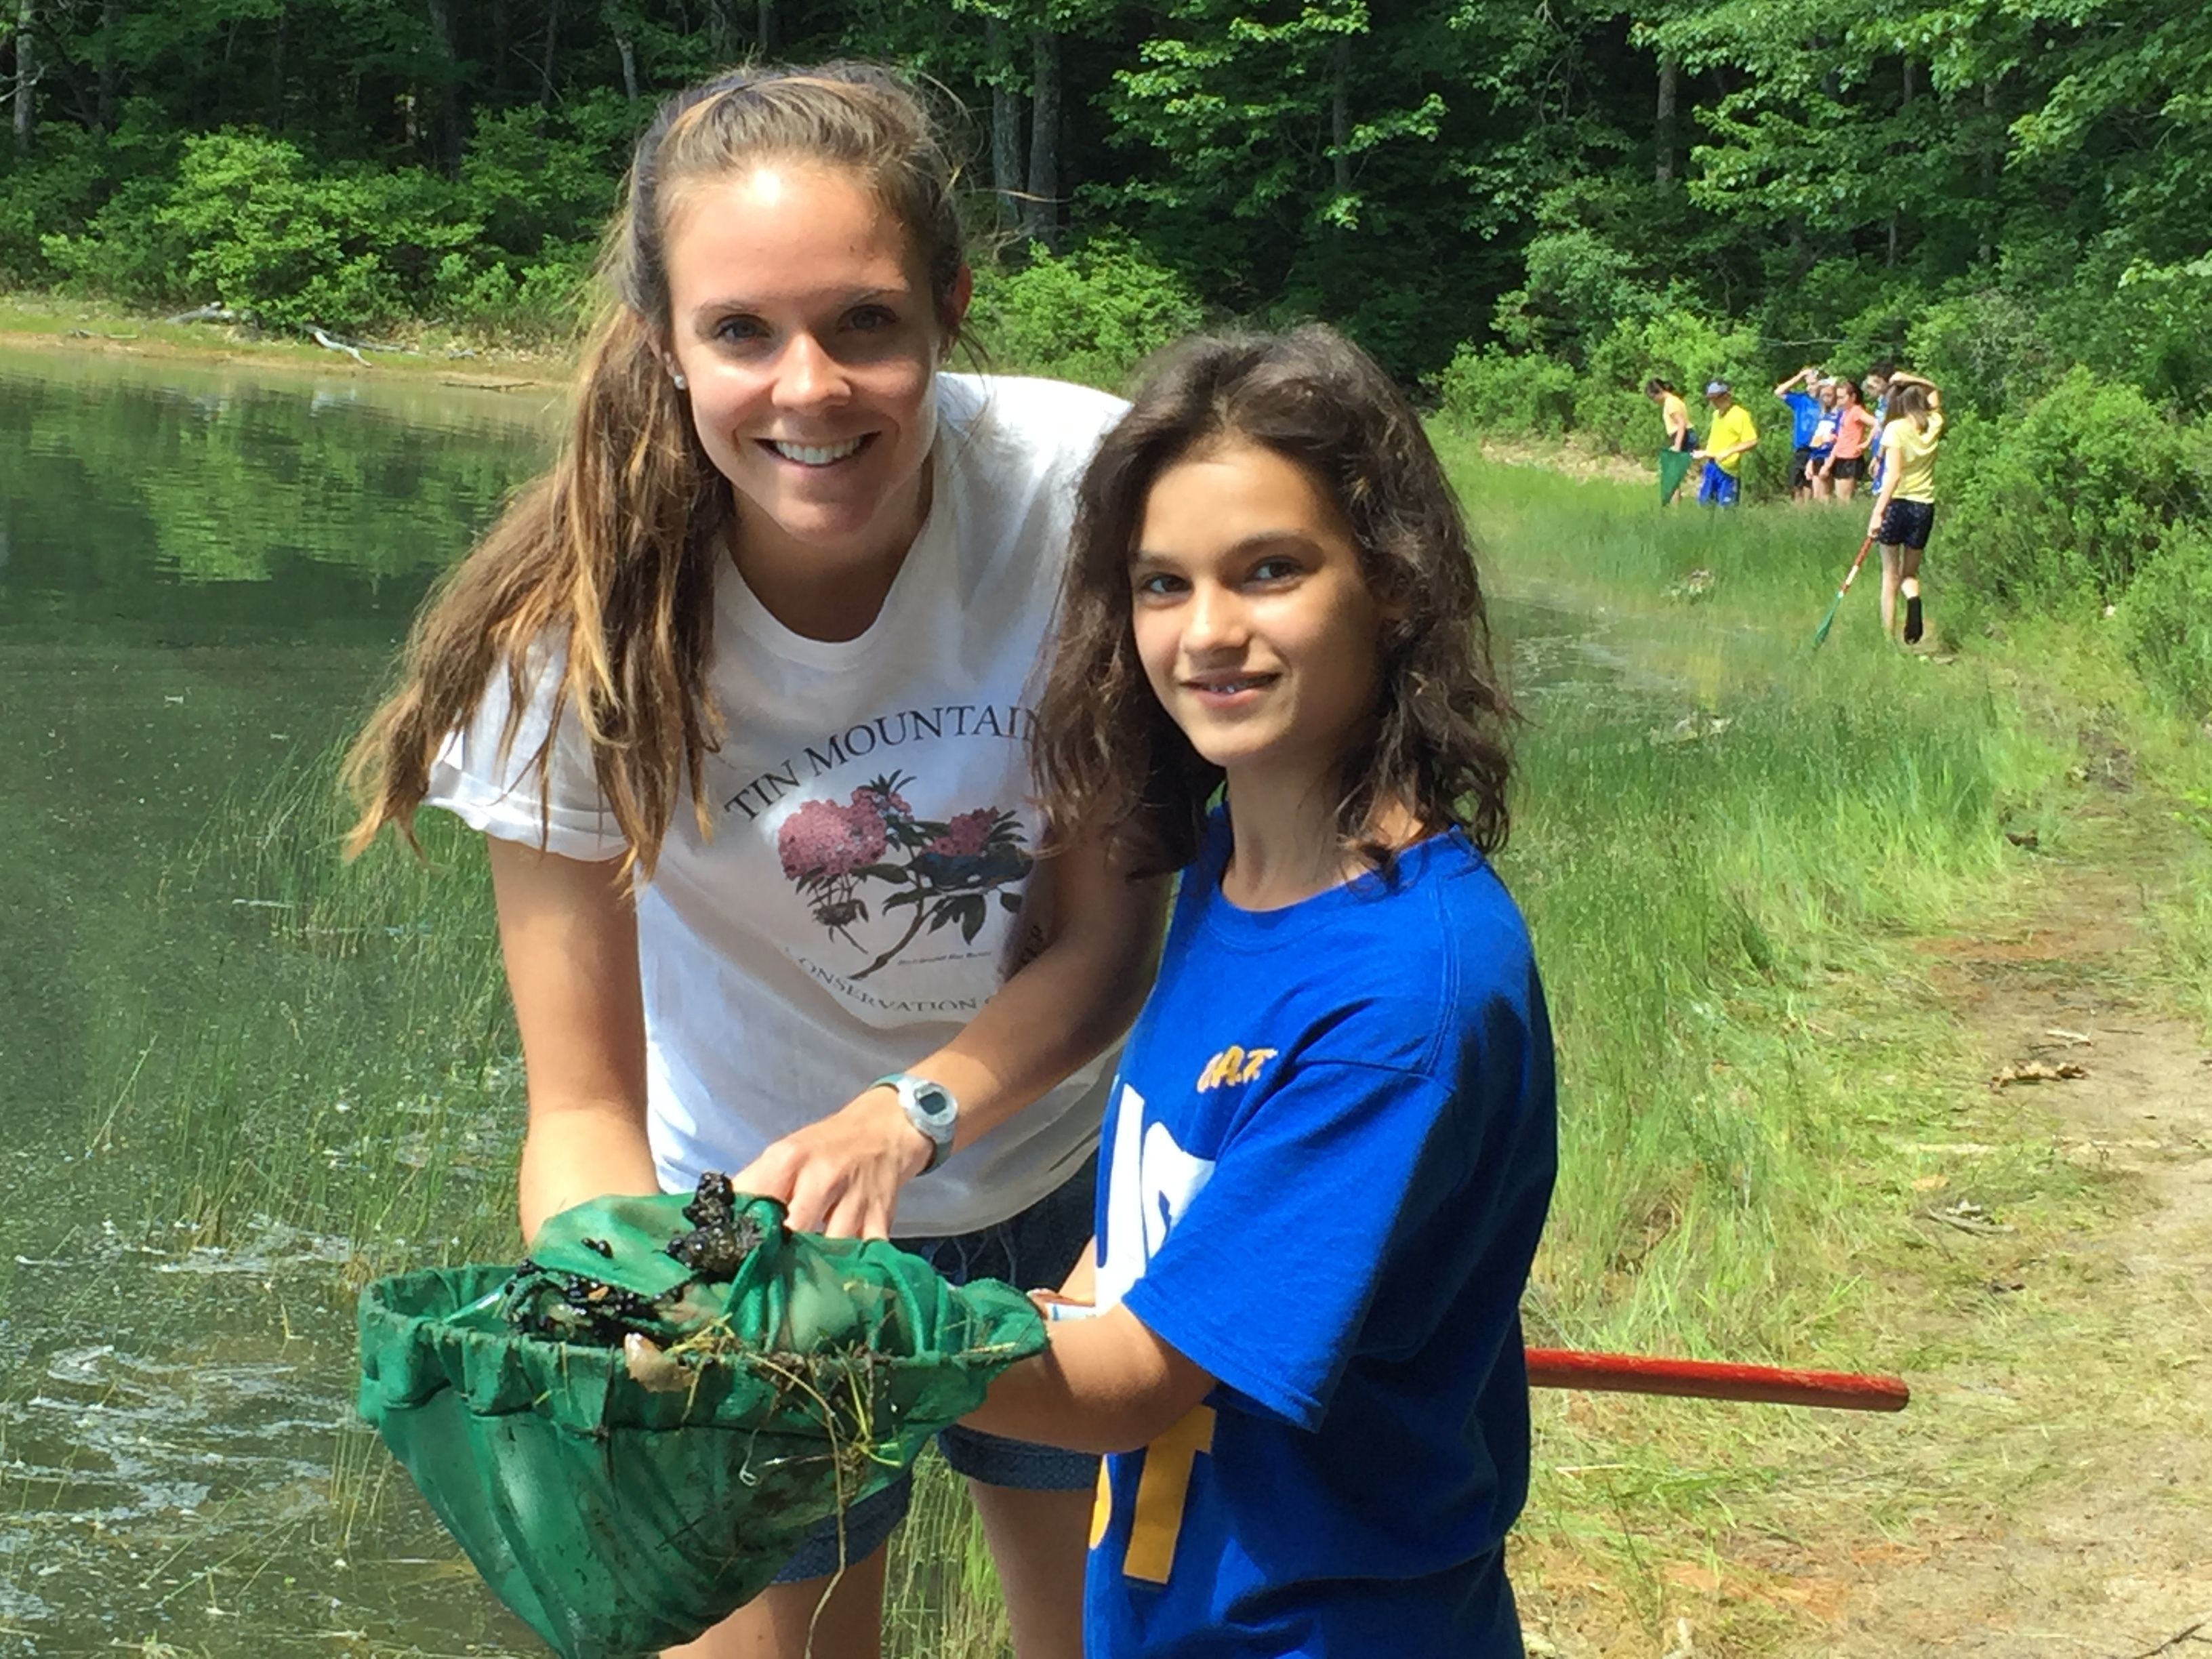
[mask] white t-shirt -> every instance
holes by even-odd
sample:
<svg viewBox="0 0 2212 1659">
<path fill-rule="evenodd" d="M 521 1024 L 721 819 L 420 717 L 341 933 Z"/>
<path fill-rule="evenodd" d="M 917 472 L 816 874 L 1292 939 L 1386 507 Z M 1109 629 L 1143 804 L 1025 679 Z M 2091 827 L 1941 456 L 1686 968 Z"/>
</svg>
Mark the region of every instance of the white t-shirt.
<svg viewBox="0 0 2212 1659">
<path fill-rule="evenodd" d="M 663 1188 L 688 1190 L 705 1169 L 736 1172 L 774 1139 L 827 1115 L 881 1075 L 906 1067 L 949 1039 L 1003 982 L 1047 923 L 1024 899 L 1039 828 L 1025 752 L 1035 678 L 1050 630 L 1080 473 L 1125 405 L 1105 394 L 1053 381 L 939 374 L 932 509 L 872 626 L 854 641 L 829 643 L 797 635 L 775 621 L 727 561 L 720 570 L 707 685 L 728 733 L 704 765 L 714 835 L 702 841 L 686 788 L 636 912 L 648 1058 L 649 1139 Z M 550 756 L 544 822 L 534 757 L 544 737 L 558 675 L 541 670 L 507 758 L 498 753 L 508 701 L 505 673 L 495 673 L 471 725 L 451 736 L 433 768 L 426 804 L 447 807 L 484 833 L 586 860 L 620 856 L 626 846 L 602 797 L 580 726 L 568 713 Z M 1064 1182 L 1097 1144 L 1108 1059 L 1098 1060 L 901 1193 L 896 1231 L 908 1237 L 970 1231 L 1013 1216 Z"/>
</svg>

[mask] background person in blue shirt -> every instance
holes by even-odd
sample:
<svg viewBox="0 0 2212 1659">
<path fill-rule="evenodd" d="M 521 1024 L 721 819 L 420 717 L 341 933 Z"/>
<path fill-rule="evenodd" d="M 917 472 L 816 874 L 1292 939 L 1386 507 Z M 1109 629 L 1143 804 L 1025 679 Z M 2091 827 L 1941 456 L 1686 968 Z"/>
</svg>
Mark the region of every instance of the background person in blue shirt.
<svg viewBox="0 0 2212 1659">
<path fill-rule="evenodd" d="M 1096 1316 L 1054 1322 L 1049 1352 L 1002 1375 L 971 1427 L 1107 1453 L 1086 1580 L 1085 1652 L 1093 1656 L 1393 1655 L 1393 1659 L 1510 1659 L 1522 1652 L 1502 1543 L 1526 1496 L 1529 1417 L 1518 1306 L 1556 1171 L 1553 1054 L 1542 996 L 1522 919 L 1484 855 L 1505 836 L 1508 705 L 1490 665 L 1484 611 L 1462 520 L 1417 417 L 1384 374 L 1340 335 L 1311 326 L 1280 337 L 1199 338 L 1172 352 L 1100 447 L 1080 496 L 1056 656 L 1036 714 L 1037 775 L 1054 833 L 1103 832 L 1129 872 L 1182 872 L 1157 986 L 1127 1042 L 1109 1102 L 1094 1257 L 1062 1290 Z"/>
<path fill-rule="evenodd" d="M 1792 418 L 1792 455 L 1789 471 L 1788 485 L 1793 501 L 1802 503 L 1812 499 L 1811 469 L 1815 463 L 1815 436 L 1824 411 L 1818 389 L 1821 371 L 1809 365 L 1775 386 L 1775 395 L 1789 406 Z"/>
</svg>

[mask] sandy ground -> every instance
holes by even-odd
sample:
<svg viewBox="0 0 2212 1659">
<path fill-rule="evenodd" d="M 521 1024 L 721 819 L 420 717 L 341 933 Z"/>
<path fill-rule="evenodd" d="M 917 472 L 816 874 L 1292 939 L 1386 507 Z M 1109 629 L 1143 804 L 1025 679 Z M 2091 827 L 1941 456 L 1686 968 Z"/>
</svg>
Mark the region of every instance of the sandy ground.
<svg viewBox="0 0 2212 1659">
<path fill-rule="evenodd" d="M 1990 1073 L 2031 1060 L 2080 1066 L 2085 1076 L 2007 1089 L 2027 1125 L 2051 1130 L 2064 1158 L 2108 1174 L 2125 1202 L 2109 1226 L 2069 1241 L 2063 1260 L 2014 1257 L 2002 1235 L 1960 1235 L 1964 1245 L 1987 1244 L 1991 1296 L 2032 1297 L 2011 1365 L 1978 1379 L 2012 1395 L 2019 1410 L 1968 1413 L 1977 1457 L 2053 1468 L 2014 1511 L 1950 1513 L 1918 1539 L 1850 1572 L 1829 1630 L 1800 1651 L 1887 1659 L 1902 1654 L 2094 1656 L 2118 1659 L 2212 1649 L 2212 1055 L 2198 1032 L 2147 1006 L 2140 988 L 2155 982 L 2142 914 L 2173 866 L 2156 803 L 2133 799 L 2124 758 L 2106 755 L 2103 799 L 2083 811 L 2076 834 L 2100 845 L 2096 861 L 2057 871 L 2028 926 L 2000 937 L 1948 942 L 1936 985 L 1978 1034 Z"/>
<path fill-rule="evenodd" d="M 2212 1049 L 2201 1032 L 2163 1012 L 2148 912 L 2181 877 L 2180 830 L 2166 801 L 2137 787 L 2125 751 L 2085 732 L 2080 795 L 2045 851 L 2025 908 L 1985 927 L 1923 940 L 1932 993 L 1973 1038 L 1975 1074 L 1930 1080 L 1960 1100 L 1992 1099 L 1956 1144 L 1913 1145 L 1917 1212 L 1903 1218 L 1929 1267 L 1893 1280 L 1896 1320 L 1931 1357 L 1911 1376 L 1915 1398 L 1903 1418 L 1819 1413 L 1800 1437 L 1793 1474 L 1753 1514 L 1670 1528 L 1621 1519 L 1612 1565 L 1540 1544 L 1528 1547 L 1529 1652 L 1538 1659 L 1999 1659 L 2212 1658 Z M 1988 1159 L 2027 1161 L 2042 1188 L 2067 1194 L 2046 1213 L 1982 1209 L 1977 1170 Z M 2076 1074 L 1990 1089 L 2003 1072 L 2037 1064 Z M 1638 1435 L 1615 1414 L 1610 1433 Z"/>
</svg>

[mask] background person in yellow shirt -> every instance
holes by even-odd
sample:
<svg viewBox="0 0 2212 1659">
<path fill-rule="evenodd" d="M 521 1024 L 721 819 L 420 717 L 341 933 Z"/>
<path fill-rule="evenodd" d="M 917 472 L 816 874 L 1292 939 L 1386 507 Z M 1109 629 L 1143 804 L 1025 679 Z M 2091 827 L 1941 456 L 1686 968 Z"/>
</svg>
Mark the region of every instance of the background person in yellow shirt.
<svg viewBox="0 0 2212 1659">
<path fill-rule="evenodd" d="M 1742 457 L 1759 444 L 1759 434 L 1750 413 L 1734 399 L 1730 384 L 1717 379 L 1707 385 L 1705 395 L 1715 415 L 1704 447 L 1693 453 L 1705 462 L 1697 496 L 1701 506 L 1732 507 L 1738 503 Z"/>
<path fill-rule="evenodd" d="M 1665 432 L 1665 448 L 1676 451 L 1689 451 L 1694 448 L 1694 435 L 1686 404 L 1671 383 L 1661 377 L 1654 376 L 1648 380 L 1644 386 L 1645 395 L 1659 404 Z"/>
<path fill-rule="evenodd" d="M 1924 633 L 1918 573 L 1935 514 L 1934 459 L 1944 424 L 1939 390 L 1926 379 L 1899 371 L 1888 377 L 1887 416 L 1879 442 L 1881 483 L 1867 532 L 1880 545 L 1882 566 L 1881 617 L 1886 635 L 1893 629 L 1899 593 L 1906 603 L 1902 639 L 1906 645 L 1917 644 Z"/>
</svg>

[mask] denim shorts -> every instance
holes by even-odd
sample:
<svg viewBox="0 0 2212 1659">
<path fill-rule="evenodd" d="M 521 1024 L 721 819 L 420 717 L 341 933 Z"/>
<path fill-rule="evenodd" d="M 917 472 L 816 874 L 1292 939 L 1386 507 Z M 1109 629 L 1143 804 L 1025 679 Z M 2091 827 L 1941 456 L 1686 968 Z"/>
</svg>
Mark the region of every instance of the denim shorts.
<svg viewBox="0 0 2212 1659">
<path fill-rule="evenodd" d="M 1063 1185 L 1011 1219 L 970 1233 L 896 1240 L 900 1247 L 921 1256 L 956 1285 L 981 1278 L 999 1279 L 1022 1289 L 1055 1288 L 1066 1278 L 1095 1232 L 1096 1153 Z M 1097 1481 L 1097 1457 L 1005 1438 L 954 1425 L 941 1431 L 937 1442 L 948 1464 L 958 1474 L 984 1484 L 1018 1490 L 1089 1491 Z M 780 1583 L 827 1578 L 846 1563 L 861 1561 L 884 1544 L 909 1507 L 912 1482 L 908 1474 L 852 1507 L 845 1515 L 842 1563 L 836 1520 L 824 1522 L 806 1537 L 774 1582 Z"/>
</svg>

